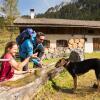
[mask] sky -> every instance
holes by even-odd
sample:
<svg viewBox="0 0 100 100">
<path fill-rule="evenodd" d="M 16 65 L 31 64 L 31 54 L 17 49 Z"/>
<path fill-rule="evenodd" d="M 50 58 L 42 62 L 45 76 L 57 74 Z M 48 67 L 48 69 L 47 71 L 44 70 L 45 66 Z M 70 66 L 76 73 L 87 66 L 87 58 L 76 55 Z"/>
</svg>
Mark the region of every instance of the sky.
<svg viewBox="0 0 100 100">
<path fill-rule="evenodd" d="M 35 9 L 35 13 L 37 14 L 40 13 L 44 13 L 48 8 L 53 7 L 56 5 L 60 4 L 62 1 L 67 2 L 71 1 L 69 0 L 19 0 L 18 4 L 18 8 L 20 13 L 20 15 L 29 15 L 30 13 L 30 9 Z"/>
</svg>

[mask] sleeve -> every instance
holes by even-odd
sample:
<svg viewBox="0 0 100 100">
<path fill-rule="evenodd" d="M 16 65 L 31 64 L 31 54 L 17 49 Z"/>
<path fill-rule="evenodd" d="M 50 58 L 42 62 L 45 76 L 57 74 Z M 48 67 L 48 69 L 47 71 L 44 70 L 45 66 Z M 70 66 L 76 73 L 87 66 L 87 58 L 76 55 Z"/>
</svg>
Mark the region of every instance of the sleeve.
<svg viewBox="0 0 100 100">
<path fill-rule="evenodd" d="M 6 54 L 4 57 L 4 59 L 10 59 L 8 60 L 13 59 L 12 55 L 10 54 Z"/>
<path fill-rule="evenodd" d="M 37 59 L 32 59 L 32 62 L 36 65 L 40 64 L 39 63 L 39 60 Z"/>
<path fill-rule="evenodd" d="M 27 57 L 32 55 L 33 53 L 33 43 L 32 45 L 31 41 L 27 41 L 26 46 L 27 53 Z"/>
<path fill-rule="evenodd" d="M 44 54 L 44 48 L 43 44 L 38 44 L 36 48 L 35 52 L 38 52 L 38 57 L 41 59 Z"/>
</svg>

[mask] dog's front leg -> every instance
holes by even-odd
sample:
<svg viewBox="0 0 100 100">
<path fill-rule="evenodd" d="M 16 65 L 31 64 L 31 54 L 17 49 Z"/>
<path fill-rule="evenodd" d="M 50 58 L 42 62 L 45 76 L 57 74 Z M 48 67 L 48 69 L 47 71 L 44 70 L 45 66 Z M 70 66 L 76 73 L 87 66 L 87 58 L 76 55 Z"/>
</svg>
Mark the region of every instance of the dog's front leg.
<svg viewBox="0 0 100 100">
<path fill-rule="evenodd" d="M 73 76 L 74 86 L 75 91 L 77 87 L 77 76 L 75 76 L 74 78 Z"/>
<path fill-rule="evenodd" d="M 97 80 L 97 84 L 99 91 L 100 89 L 100 80 Z"/>
</svg>

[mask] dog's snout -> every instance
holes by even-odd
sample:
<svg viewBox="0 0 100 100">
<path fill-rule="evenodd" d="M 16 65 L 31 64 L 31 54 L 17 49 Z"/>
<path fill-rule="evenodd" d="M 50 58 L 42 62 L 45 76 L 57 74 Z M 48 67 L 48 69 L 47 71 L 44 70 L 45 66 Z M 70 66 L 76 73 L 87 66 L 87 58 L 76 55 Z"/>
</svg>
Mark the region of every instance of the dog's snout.
<svg viewBox="0 0 100 100">
<path fill-rule="evenodd" d="M 57 69 L 59 67 L 59 63 L 56 63 L 55 66 Z"/>
<path fill-rule="evenodd" d="M 58 65 L 56 63 L 55 67 L 58 68 Z"/>
</svg>

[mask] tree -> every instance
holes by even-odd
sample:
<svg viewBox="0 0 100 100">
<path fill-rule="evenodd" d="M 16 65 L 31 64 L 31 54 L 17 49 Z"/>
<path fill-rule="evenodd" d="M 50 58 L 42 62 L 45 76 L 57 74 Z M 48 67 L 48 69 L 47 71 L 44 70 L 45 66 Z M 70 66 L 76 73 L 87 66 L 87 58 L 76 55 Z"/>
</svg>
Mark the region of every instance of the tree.
<svg viewBox="0 0 100 100">
<path fill-rule="evenodd" d="M 71 19 L 86 20 L 100 20 L 100 0 L 71 0 L 71 1 L 70 3 L 65 5 L 60 8 L 61 9 L 55 12 L 52 12 L 48 10 L 47 11 L 46 13 L 42 14 L 38 15 L 40 16 L 37 15 L 37 17 L 41 17 L 54 18 L 58 18 Z M 54 8 L 56 7 L 53 7 L 53 11 L 55 10 Z"/>
<path fill-rule="evenodd" d="M 3 9 L 6 15 L 7 15 L 9 25 L 10 24 L 12 24 L 14 19 L 19 15 L 19 12 L 17 7 L 18 1 L 19 0 L 3 0 Z"/>
</svg>

